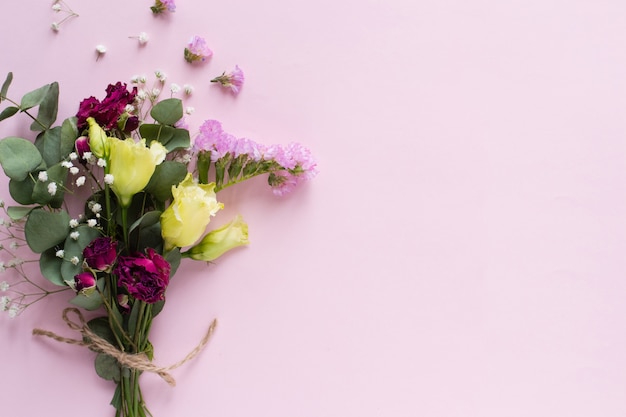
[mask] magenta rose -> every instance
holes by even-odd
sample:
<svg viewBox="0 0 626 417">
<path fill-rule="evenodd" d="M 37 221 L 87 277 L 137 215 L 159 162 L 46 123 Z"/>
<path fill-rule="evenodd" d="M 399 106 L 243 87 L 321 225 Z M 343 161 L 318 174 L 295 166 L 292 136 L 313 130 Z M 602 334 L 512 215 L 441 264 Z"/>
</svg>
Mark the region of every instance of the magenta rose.
<svg viewBox="0 0 626 417">
<path fill-rule="evenodd" d="M 84 156 L 84 154 L 91 151 L 89 142 L 89 138 L 86 136 L 82 136 L 78 138 L 77 138 L 75 142 L 75 149 L 77 153 L 81 160 L 83 160 Z"/>
<path fill-rule="evenodd" d="M 74 278 L 75 290 L 78 292 L 84 291 L 88 291 L 94 289 L 96 285 L 96 277 L 90 272 L 84 272 L 77 274 Z"/>
<path fill-rule="evenodd" d="M 118 277 L 118 286 L 126 289 L 131 297 L 148 303 L 154 303 L 164 299 L 164 293 L 169 282 L 170 268 L 170 264 L 159 254 L 151 248 L 148 248 L 146 255 L 139 254 L 135 256 L 124 256 L 120 257 L 114 272 Z"/>
<path fill-rule="evenodd" d="M 115 241 L 109 237 L 99 237 L 90 242 L 89 244 L 83 251 L 84 260 L 91 269 L 99 271 L 109 271 L 114 263 L 117 256 L 117 241 Z"/>
</svg>

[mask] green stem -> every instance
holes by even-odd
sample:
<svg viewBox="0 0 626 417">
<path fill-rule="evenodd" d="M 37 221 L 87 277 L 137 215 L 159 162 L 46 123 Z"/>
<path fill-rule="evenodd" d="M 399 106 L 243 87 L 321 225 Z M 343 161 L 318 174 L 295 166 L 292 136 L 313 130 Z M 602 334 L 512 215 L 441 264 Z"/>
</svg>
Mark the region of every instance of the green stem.
<svg viewBox="0 0 626 417">
<path fill-rule="evenodd" d="M 125 248 L 125 251 L 128 255 L 130 252 L 129 244 L 128 227 L 128 207 L 122 207 L 121 213 L 122 221 L 123 236 Z"/>
</svg>

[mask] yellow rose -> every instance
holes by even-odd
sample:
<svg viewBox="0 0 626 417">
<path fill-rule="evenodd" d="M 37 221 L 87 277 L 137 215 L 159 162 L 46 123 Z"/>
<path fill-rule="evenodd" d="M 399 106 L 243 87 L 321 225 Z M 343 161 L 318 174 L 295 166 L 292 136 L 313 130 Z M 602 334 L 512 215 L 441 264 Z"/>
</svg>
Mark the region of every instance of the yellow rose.
<svg viewBox="0 0 626 417">
<path fill-rule="evenodd" d="M 228 224 L 207 234 L 200 242 L 189 250 L 186 255 L 195 260 L 212 261 L 231 249 L 244 245 L 249 244 L 248 235 L 248 225 L 243 221 L 242 217 L 238 215 Z"/>
<path fill-rule="evenodd" d="M 193 181 L 192 175 L 188 173 L 185 179 L 177 186 L 172 187 L 173 200 L 169 207 L 162 213 L 161 220 L 162 236 L 165 242 L 165 249 L 169 250 L 175 247 L 183 247 L 191 245 L 197 241 L 204 232 L 212 216 L 224 206 L 217 202 L 214 183 L 206 184 L 198 184 Z"/>
<path fill-rule="evenodd" d="M 120 140 L 115 138 L 107 138 L 107 142 L 105 146 L 109 151 L 108 165 L 107 170 L 113 177 L 111 188 L 117 196 L 122 207 L 128 207 L 133 196 L 144 189 L 148 183 L 156 168 L 165 158 L 167 151 L 165 147 L 157 141 L 153 141 L 148 149 L 145 144 L 145 138 L 136 143 L 133 139 Z"/>
</svg>

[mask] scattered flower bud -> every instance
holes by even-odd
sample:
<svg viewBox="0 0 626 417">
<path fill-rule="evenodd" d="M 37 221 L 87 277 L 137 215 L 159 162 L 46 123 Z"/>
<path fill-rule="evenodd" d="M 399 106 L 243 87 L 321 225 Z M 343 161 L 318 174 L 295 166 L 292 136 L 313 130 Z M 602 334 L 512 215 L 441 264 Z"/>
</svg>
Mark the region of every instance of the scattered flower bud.
<svg viewBox="0 0 626 417">
<path fill-rule="evenodd" d="M 216 82 L 222 85 L 223 87 L 230 88 L 233 93 L 235 94 L 239 93 L 240 90 L 243 85 L 245 79 L 243 71 L 236 65 L 234 70 L 227 74 L 225 72 L 221 75 L 211 80 L 211 82 Z"/>
<path fill-rule="evenodd" d="M 196 35 L 191 38 L 187 46 L 184 50 L 184 57 L 187 62 L 192 63 L 200 61 L 201 62 L 212 56 L 213 52 L 208 46 L 205 39 L 201 37 Z"/>
</svg>

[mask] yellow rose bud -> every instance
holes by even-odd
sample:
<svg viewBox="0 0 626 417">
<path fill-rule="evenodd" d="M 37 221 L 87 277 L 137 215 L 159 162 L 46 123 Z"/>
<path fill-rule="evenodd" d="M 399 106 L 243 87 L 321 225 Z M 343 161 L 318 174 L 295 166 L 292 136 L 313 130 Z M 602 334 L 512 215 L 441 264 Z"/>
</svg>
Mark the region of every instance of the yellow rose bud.
<svg viewBox="0 0 626 417">
<path fill-rule="evenodd" d="M 161 220 L 162 236 L 165 242 L 165 249 L 169 250 L 175 247 L 183 247 L 191 245 L 197 241 L 204 232 L 210 220 L 219 209 L 223 208 L 223 204 L 217 202 L 214 183 L 206 184 L 198 184 L 193 181 L 192 175 L 188 173 L 185 179 L 177 186 L 172 187 L 173 200 L 169 207 L 162 213 Z"/>
<path fill-rule="evenodd" d="M 107 145 L 110 153 L 108 163 L 108 171 L 113 177 L 111 188 L 117 196 L 122 207 L 128 207 L 133 196 L 144 189 L 148 183 L 156 168 L 165 158 L 167 151 L 165 147 L 157 141 L 153 141 L 148 149 L 145 145 L 145 138 L 136 143 L 133 139 L 120 140 L 115 138 L 107 138 Z"/>
<path fill-rule="evenodd" d="M 249 243 L 248 236 L 248 225 L 244 222 L 242 217 L 238 215 L 228 224 L 207 234 L 198 244 L 193 247 L 186 253 L 194 260 L 211 261 L 215 260 L 229 250 Z"/>
<path fill-rule="evenodd" d="M 87 122 L 89 126 L 88 134 L 89 138 L 89 144 L 90 150 L 95 157 L 100 158 L 105 158 L 108 154 L 108 139 L 105 132 L 97 123 L 93 117 L 87 118 Z"/>
</svg>

